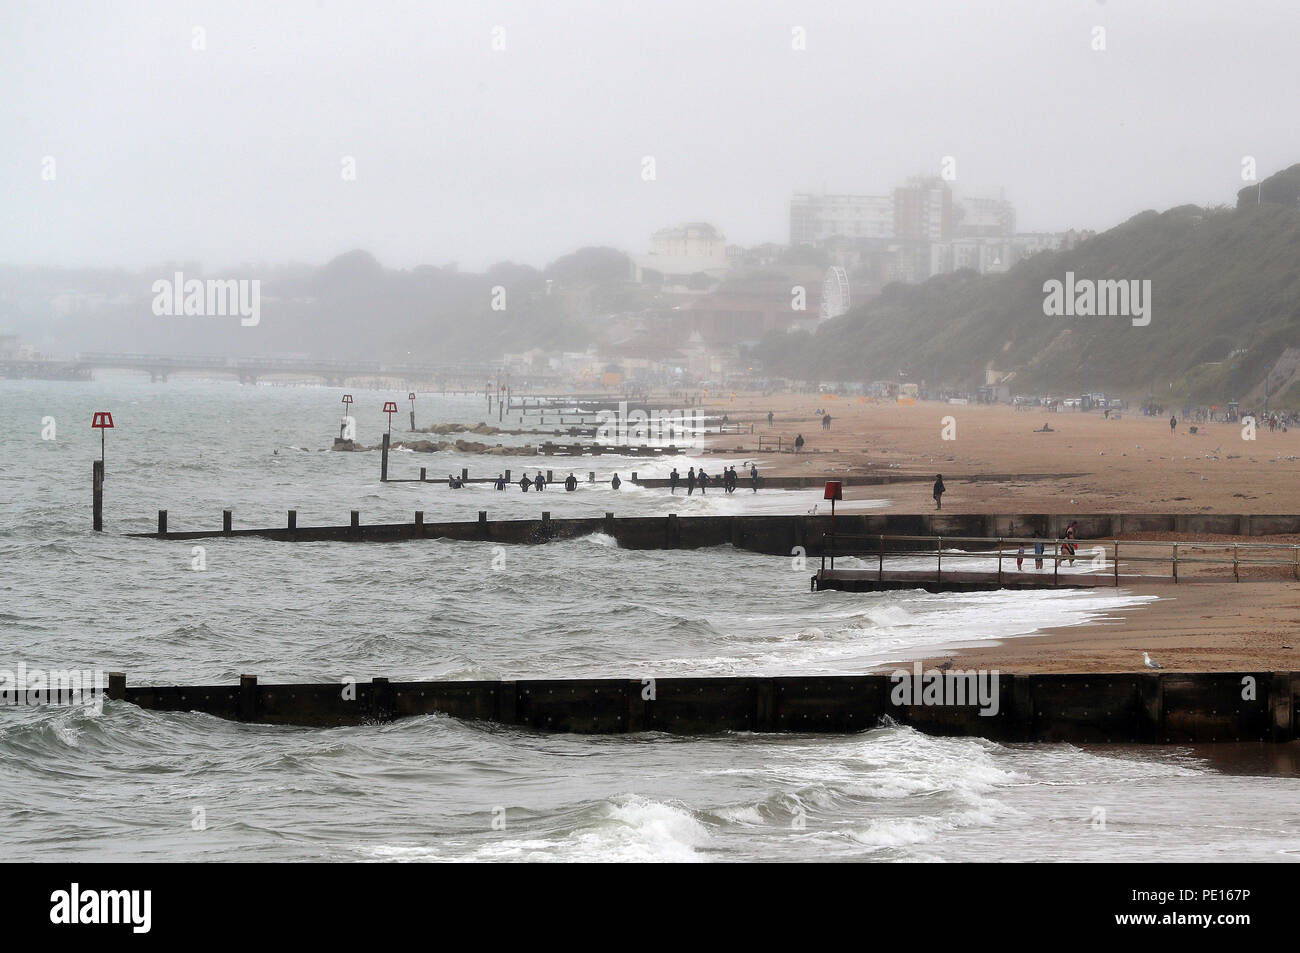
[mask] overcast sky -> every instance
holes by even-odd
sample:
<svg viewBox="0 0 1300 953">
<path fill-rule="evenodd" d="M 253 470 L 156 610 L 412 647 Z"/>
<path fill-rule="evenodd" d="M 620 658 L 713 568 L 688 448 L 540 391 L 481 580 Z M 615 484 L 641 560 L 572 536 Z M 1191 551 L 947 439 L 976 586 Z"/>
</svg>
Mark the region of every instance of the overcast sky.
<svg viewBox="0 0 1300 953">
<path fill-rule="evenodd" d="M 1298 0 L 845 0 L 829 3 L 788 0 L 529 0 L 525 2 L 342 0 L 0 2 L 0 263 L 141 267 L 168 259 L 199 260 L 208 268 L 291 261 L 318 263 L 359 246 L 394 268 L 456 261 L 467 270 L 508 259 L 539 266 L 583 244 L 606 244 L 643 252 L 653 229 L 687 220 L 710 220 L 738 244 L 788 240 L 788 198 L 801 189 L 883 194 L 909 174 L 938 172 L 943 156 L 955 156 L 958 188 L 1007 191 L 1022 231 L 1109 227 L 1146 208 L 1235 201 L 1243 155 L 1256 157 L 1261 178 L 1300 160 Z M 642 180 L 644 156 L 654 156 L 656 180 Z M 344 156 L 355 159 L 355 181 L 342 177 Z M 805 31 L 806 50 L 792 49 L 796 26 Z M 1096 27 L 1105 28 L 1105 51 L 1095 51 Z"/>
</svg>

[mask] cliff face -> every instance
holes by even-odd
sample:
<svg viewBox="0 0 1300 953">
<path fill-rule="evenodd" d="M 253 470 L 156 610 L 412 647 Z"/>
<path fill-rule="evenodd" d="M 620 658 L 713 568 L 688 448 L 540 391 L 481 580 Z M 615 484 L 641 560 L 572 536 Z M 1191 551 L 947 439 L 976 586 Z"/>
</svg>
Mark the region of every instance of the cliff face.
<svg viewBox="0 0 1300 953">
<path fill-rule="evenodd" d="M 1246 186 L 1237 193 L 1237 206 L 1239 210 L 1251 205 L 1266 203 L 1281 205 L 1294 210 L 1300 209 L 1300 164 L 1296 164 L 1258 183 Z"/>
</svg>

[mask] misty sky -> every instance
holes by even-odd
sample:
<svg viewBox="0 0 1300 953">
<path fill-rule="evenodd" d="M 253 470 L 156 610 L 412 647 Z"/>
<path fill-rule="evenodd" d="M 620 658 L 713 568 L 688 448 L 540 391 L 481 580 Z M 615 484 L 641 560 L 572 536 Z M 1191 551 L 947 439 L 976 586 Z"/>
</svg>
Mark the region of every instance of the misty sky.
<svg viewBox="0 0 1300 953">
<path fill-rule="evenodd" d="M 581 245 L 607 244 L 642 253 L 653 229 L 687 220 L 711 220 L 738 244 L 788 240 L 788 200 L 799 189 L 883 193 L 911 173 L 937 172 L 943 155 L 957 157 L 957 188 L 1007 189 L 1022 231 L 1109 227 L 1146 208 L 1235 201 L 1243 155 L 1256 156 L 1261 178 L 1300 160 L 1297 0 L 859 0 L 838 2 L 667 0 L 449 2 L 241 0 L 73 3 L 0 1 L 0 263 L 142 267 L 169 260 L 198 260 L 210 269 L 291 261 L 319 263 L 352 248 L 367 248 L 389 267 L 450 263 L 474 270 L 508 259 L 539 266 Z M 657 181 L 642 181 L 642 156 L 655 157 Z M 1106 28 L 1106 52 L 1092 51 L 1094 26 Z M 791 50 L 795 26 L 806 30 L 806 51 Z M 355 182 L 340 175 L 344 156 L 355 157 Z M 45 156 L 54 157 L 55 180 L 41 179 Z M 504 28 L 505 51 L 492 49 L 496 27 Z M 205 32 L 206 50 L 194 50 L 196 26 Z"/>
</svg>

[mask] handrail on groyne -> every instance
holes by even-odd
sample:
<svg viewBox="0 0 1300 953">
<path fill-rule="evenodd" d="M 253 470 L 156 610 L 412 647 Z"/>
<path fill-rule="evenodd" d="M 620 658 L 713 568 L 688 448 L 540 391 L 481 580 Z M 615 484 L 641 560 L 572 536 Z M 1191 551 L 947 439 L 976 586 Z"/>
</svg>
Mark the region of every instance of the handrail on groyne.
<svg viewBox="0 0 1300 953">
<path fill-rule="evenodd" d="M 964 578 L 952 581 L 972 582 L 969 577 L 977 572 L 1003 582 L 1009 570 L 1004 569 L 1005 559 L 1035 560 L 1036 568 L 1050 559 L 1053 585 L 1061 585 L 1061 563 L 1090 562 L 1090 568 L 1107 569 L 1115 587 L 1121 584 L 1121 544 L 1125 567 L 1146 563 L 1169 567 L 1169 574 L 1125 573 L 1125 582 L 1143 580 L 1180 582 L 1181 568 L 1192 565 L 1231 567 L 1233 580 L 1240 583 L 1243 567 L 1287 568 L 1292 578 L 1300 581 L 1300 543 L 1246 543 L 1235 541 L 1183 541 L 1144 539 L 1081 539 L 1077 538 L 936 536 L 840 533 L 829 532 L 822 535 L 821 569 L 813 587 L 823 589 L 822 582 L 834 580 L 835 558 L 875 559 L 877 582 L 885 582 L 887 573 L 902 579 L 925 570 L 886 570 L 888 558 L 935 557 L 934 582 L 943 583 L 944 560 L 997 558 L 997 570 L 959 570 Z M 1256 555 L 1281 552 L 1282 558 L 1252 558 Z M 1013 578 L 1025 580 L 1025 573 L 1018 563 Z M 1151 548 L 1168 549 L 1168 554 L 1151 555 Z"/>
</svg>

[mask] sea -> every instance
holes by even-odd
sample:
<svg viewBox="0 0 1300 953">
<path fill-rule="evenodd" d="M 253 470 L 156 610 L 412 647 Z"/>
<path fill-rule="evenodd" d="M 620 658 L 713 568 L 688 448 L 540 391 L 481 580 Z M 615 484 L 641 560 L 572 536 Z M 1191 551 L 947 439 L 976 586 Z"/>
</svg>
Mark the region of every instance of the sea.
<svg viewBox="0 0 1300 953">
<path fill-rule="evenodd" d="M 101 373 L 94 382 L 0 381 L 0 670 L 124 671 L 132 685 L 235 683 L 241 673 L 269 682 L 566 677 L 852 673 L 970 647 L 1097 620 L 1150 598 L 1121 591 L 811 593 L 800 554 L 765 556 L 724 546 L 692 551 L 626 551 L 604 534 L 530 547 L 430 540 L 383 543 L 289 543 L 250 538 L 162 541 L 126 535 L 152 531 L 163 508 L 172 530 L 218 528 L 228 507 L 236 527 L 279 526 L 295 508 L 299 526 L 344 524 L 356 509 L 364 522 L 460 519 L 595 515 L 806 513 L 823 504 L 817 491 L 680 493 L 586 481 L 586 474 L 664 476 L 670 467 L 748 465 L 746 455 L 556 458 L 394 450 L 389 476 L 482 476 L 548 469 L 580 478 L 576 493 L 381 482 L 379 452 L 334 452 L 344 390 Z M 1300 858 L 1300 809 L 1294 756 L 1263 745 L 1081 747 L 933 737 L 888 722 L 856 735 L 552 735 L 435 715 L 370 726 L 318 729 L 236 723 L 196 713 L 162 713 L 114 703 L 0 707 L 0 855 L 8 860 L 165 861 L 1294 861 Z M 394 400 L 393 441 L 457 439 L 519 446 L 530 437 L 408 434 L 405 392 L 352 389 L 358 443 L 377 444 L 388 425 L 382 404 Z M 418 393 L 417 424 L 498 422 L 482 396 Z M 103 434 L 105 532 L 92 532 L 91 468 L 102 447 L 92 416 L 109 411 L 115 427 Z"/>
</svg>

